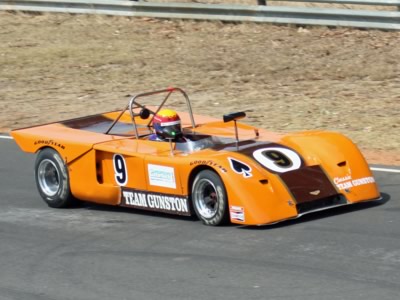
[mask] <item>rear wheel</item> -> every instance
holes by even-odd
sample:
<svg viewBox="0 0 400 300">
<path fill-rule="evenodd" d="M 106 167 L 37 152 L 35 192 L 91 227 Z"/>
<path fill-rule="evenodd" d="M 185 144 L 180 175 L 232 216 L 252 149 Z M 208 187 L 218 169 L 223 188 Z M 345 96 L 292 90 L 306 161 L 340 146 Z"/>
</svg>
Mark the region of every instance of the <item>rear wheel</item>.
<svg viewBox="0 0 400 300">
<path fill-rule="evenodd" d="M 222 225 L 228 222 L 229 218 L 228 209 L 228 204 L 226 191 L 223 183 L 219 176 L 215 172 L 208 170 L 203 170 L 196 176 L 192 186 L 192 199 L 195 212 L 199 219 L 205 224 L 215 226 Z"/>
<path fill-rule="evenodd" d="M 57 151 L 50 148 L 45 148 L 38 153 L 35 164 L 35 177 L 36 183 L 39 193 L 48 206 L 55 208 L 62 208 L 70 206 L 75 202 L 70 190 L 69 179 L 67 167 Z"/>
</svg>

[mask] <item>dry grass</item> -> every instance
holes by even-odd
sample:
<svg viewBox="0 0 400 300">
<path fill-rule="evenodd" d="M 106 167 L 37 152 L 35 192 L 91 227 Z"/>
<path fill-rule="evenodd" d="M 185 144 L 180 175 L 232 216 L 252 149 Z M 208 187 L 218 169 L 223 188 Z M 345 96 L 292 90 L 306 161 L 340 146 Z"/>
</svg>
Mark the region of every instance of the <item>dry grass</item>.
<svg viewBox="0 0 400 300">
<path fill-rule="evenodd" d="M 53 15 L 33 15 L 0 13 L 0 131 L 120 108 L 125 105 L 126 95 L 173 85 L 185 88 L 190 93 L 196 112 L 218 117 L 227 112 L 250 109 L 248 123 L 279 132 L 318 128 L 340 131 L 348 135 L 363 148 L 396 152 L 400 146 L 399 130 L 400 124 L 400 33 L 346 29 L 306 28 L 291 26 L 275 26 L 264 24 L 233 24 L 217 22 L 174 21 L 97 16 Z"/>
</svg>

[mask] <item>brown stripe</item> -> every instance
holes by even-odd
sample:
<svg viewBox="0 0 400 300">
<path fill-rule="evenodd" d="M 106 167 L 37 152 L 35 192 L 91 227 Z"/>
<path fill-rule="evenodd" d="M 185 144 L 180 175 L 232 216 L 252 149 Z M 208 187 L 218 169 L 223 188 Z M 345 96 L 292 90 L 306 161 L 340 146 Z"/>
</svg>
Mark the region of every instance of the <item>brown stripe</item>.
<svg viewBox="0 0 400 300">
<path fill-rule="evenodd" d="M 320 166 L 313 166 L 309 167 L 304 167 L 299 169 L 280 174 L 280 177 L 284 182 L 292 194 L 295 199 L 296 203 L 301 203 L 310 202 L 315 200 L 329 197 L 338 194 L 336 190 L 329 179 L 321 168 Z"/>
</svg>

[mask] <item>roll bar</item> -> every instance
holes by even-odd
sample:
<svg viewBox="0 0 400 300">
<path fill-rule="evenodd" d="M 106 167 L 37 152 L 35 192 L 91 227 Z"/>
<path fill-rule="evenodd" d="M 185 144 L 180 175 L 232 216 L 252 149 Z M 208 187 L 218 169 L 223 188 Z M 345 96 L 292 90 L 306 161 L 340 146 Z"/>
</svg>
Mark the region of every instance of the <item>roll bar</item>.
<svg viewBox="0 0 400 300">
<path fill-rule="evenodd" d="M 186 102 L 193 130 L 196 126 L 194 119 L 190 101 L 188 96 L 185 91 L 180 88 L 176 87 L 171 87 L 166 89 L 149 92 L 140 93 L 132 97 L 129 102 L 127 106 L 124 108 L 105 133 L 105 134 L 109 134 L 109 133 L 125 112 L 129 109 L 130 114 L 136 138 L 139 138 L 139 135 L 136 122 L 135 121 L 135 117 L 139 116 L 145 119 L 151 114 L 153 115 L 146 126 L 150 127 L 155 115 L 159 112 L 169 98 L 172 93 L 177 92 L 182 94 L 186 101 Z M 155 112 L 153 112 L 137 101 L 138 99 L 158 94 L 162 94 L 166 92 L 166 95 L 160 104 Z M 135 114 L 132 110 L 137 108 L 141 108 L 140 112 Z"/>
</svg>

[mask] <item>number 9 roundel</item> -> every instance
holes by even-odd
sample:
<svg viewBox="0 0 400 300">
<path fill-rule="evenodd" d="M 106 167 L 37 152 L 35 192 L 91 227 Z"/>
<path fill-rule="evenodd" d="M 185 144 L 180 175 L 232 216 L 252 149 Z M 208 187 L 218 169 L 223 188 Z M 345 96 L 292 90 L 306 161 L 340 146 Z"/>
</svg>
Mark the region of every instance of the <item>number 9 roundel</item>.
<svg viewBox="0 0 400 300">
<path fill-rule="evenodd" d="M 298 169 L 302 166 L 302 161 L 300 157 L 297 153 L 290 149 L 278 147 L 267 147 L 269 148 L 264 148 L 254 151 L 253 156 L 258 162 L 266 168 L 274 172 L 282 173 Z"/>
</svg>

